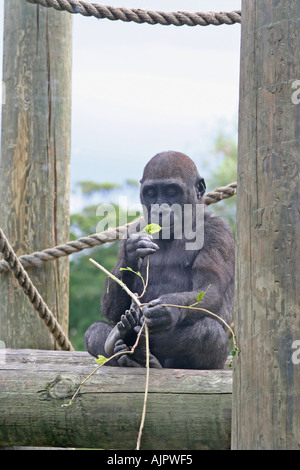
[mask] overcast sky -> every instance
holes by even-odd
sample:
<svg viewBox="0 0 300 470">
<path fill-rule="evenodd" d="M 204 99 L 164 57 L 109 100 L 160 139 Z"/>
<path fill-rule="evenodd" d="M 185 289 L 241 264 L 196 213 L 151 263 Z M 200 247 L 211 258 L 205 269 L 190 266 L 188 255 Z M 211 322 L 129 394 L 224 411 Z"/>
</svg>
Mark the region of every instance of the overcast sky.
<svg viewBox="0 0 300 470">
<path fill-rule="evenodd" d="M 128 178 L 140 179 L 145 164 L 155 153 L 165 150 L 177 150 L 188 154 L 196 163 L 201 172 L 202 161 L 208 155 L 214 139 L 220 129 L 236 132 L 238 106 L 240 35 L 240 25 L 227 26 L 187 27 L 139 25 L 132 23 L 115 22 L 73 15 L 73 75 L 71 184 L 85 180 L 121 182 Z M 241 0 L 107 0 L 102 4 L 169 11 L 181 10 L 196 11 L 229 11 L 240 8 Z M 3 15 L 3 0 L 1 2 L 1 30 Z"/>
</svg>

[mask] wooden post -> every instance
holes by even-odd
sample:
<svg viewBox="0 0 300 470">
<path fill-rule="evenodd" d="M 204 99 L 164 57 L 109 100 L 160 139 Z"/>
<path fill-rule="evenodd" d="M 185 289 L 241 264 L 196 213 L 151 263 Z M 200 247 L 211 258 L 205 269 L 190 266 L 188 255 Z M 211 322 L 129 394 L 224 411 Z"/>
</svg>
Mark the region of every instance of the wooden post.
<svg viewBox="0 0 300 470">
<path fill-rule="evenodd" d="M 69 176 L 70 154 L 71 84 L 72 16 L 68 13 L 33 5 L 21 0 L 6 0 L 5 4 L 3 80 L 5 88 L 5 103 L 2 107 L 2 142 L 0 172 L 0 225 L 16 251 L 20 255 L 64 243 L 69 240 Z M 53 339 L 10 273 L 2 273 L 0 285 L 0 339 L 7 347 L 53 349 L 55 345 Z M 68 259 L 61 259 L 29 270 L 31 279 L 65 331 L 68 329 Z"/>
<path fill-rule="evenodd" d="M 232 443 L 232 449 L 300 449 L 300 366 L 296 349 L 300 336 L 300 185 L 299 151 L 300 147 L 300 104 L 295 95 L 295 81 L 300 79 L 300 8 L 298 0 L 243 0 L 242 5 L 241 83 L 240 90 L 237 228 L 237 271 L 235 327 L 241 352 L 234 369 Z"/>
<path fill-rule="evenodd" d="M 33 446 L 92 448 L 130 450 L 135 449 L 143 407 L 146 369 L 103 367 L 84 384 L 70 407 L 61 407 L 69 402 L 82 380 L 92 372 L 97 365 L 92 357 L 86 352 L 15 350 L 1 349 L 0 354 L 0 446 Z M 140 449 L 163 450 L 185 450 L 209 449 L 222 450 L 230 448 L 231 409 L 232 403 L 232 370 L 217 370 L 201 371 L 197 370 L 151 369 L 150 374 L 146 416 Z"/>
</svg>

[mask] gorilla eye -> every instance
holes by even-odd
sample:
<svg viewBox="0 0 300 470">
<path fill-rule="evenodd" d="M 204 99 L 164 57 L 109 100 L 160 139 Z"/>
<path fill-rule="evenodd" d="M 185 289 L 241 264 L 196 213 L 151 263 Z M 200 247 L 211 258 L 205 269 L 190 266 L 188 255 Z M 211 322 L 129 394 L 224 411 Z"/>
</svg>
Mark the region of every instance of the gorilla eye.
<svg viewBox="0 0 300 470">
<path fill-rule="evenodd" d="M 153 200 L 157 198 L 157 192 L 156 188 L 152 187 L 147 187 L 149 188 L 145 188 L 143 192 L 144 198 L 148 199 L 152 199 Z"/>
<path fill-rule="evenodd" d="M 168 185 L 165 189 L 165 195 L 166 199 L 170 201 L 170 202 L 175 200 L 176 199 L 180 196 L 180 189 L 177 185 L 173 184 L 172 185 Z"/>
</svg>

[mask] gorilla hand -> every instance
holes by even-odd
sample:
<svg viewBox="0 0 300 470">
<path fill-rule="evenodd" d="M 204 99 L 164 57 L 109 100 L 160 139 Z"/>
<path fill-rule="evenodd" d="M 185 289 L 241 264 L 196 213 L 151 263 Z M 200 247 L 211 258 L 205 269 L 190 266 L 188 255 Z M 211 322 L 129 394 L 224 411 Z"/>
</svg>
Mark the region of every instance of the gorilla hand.
<svg viewBox="0 0 300 470">
<path fill-rule="evenodd" d="M 141 326 L 137 326 L 133 328 L 137 335 L 140 333 L 139 341 L 135 349 L 133 354 L 128 354 L 120 355 L 117 359 L 120 366 L 125 367 L 146 367 L 146 355 L 147 357 L 146 349 L 146 345 L 145 328 L 140 334 Z M 124 343 L 125 342 L 121 339 L 116 342 L 114 350 L 114 354 L 127 351 L 131 349 Z M 149 351 L 149 368 L 162 368 L 161 364 L 155 356 Z"/>
<path fill-rule="evenodd" d="M 125 248 L 126 250 L 126 256 L 125 256 L 127 267 L 131 267 L 133 269 L 138 269 L 138 263 L 140 258 L 144 258 L 148 255 L 155 253 L 159 248 L 157 244 L 152 241 L 152 237 L 148 234 L 143 232 L 137 234 L 133 234 L 127 239 Z"/>
<path fill-rule="evenodd" d="M 162 332 L 167 331 L 174 327 L 178 320 L 178 310 L 176 307 L 162 306 L 161 304 L 168 303 L 163 300 L 163 296 L 157 299 L 150 301 L 147 306 L 142 307 L 142 312 L 146 321 L 147 326 L 151 332 Z"/>
<path fill-rule="evenodd" d="M 128 335 L 133 331 L 134 327 L 138 325 L 140 320 L 140 312 L 139 308 L 133 300 L 129 310 L 126 310 L 124 315 L 122 315 L 120 320 L 117 324 L 111 331 L 106 340 L 105 345 L 105 351 L 109 356 L 113 355 L 115 348 L 116 343 L 120 340 L 126 340 L 127 335 Z"/>
<path fill-rule="evenodd" d="M 120 355 L 116 358 L 118 362 L 121 367 L 142 367 L 142 366 L 132 359 L 131 355 L 127 354 L 123 354 L 125 355 Z M 116 354 L 122 352 L 130 351 L 131 348 L 126 345 L 123 339 L 120 339 L 116 341 L 114 349 L 114 354 Z"/>
</svg>

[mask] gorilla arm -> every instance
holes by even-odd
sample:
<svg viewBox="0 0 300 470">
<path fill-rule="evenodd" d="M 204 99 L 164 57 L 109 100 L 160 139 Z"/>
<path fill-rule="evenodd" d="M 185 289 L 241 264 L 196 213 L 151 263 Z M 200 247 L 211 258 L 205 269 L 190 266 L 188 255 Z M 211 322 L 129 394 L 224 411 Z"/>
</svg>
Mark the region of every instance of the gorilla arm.
<svg viewBox="0 0 300 470">
<path fill-rule="evenodd" d="M 134 271 L 138 271 L 140 259 L 155 252 L 159 247 L 152 241 L 152 237 L 146 233 L 140 232 L 140 233 L 131 235 L 128 239 L 124 240 L 120 248 L 117 263 L 112 272 L 117 278 L 122 280 L 131 291 L 135 291 L 138 280 L 136 274 L 130 271 L 122 270 L 122 268 L 130 268 Z M 101 314 L 115 324 L 120 320 L 121 316 L 130 306 L 131 300 L 127 293 L 116 283 L 110 279 L 107 279 L 102 297 L 101 306 Z M 141 284 L 141 291 L 142 289 L 142 282 Z"/>
<path fill-rule="evenodd" d="M 218 276 L 210 273 L 209 277 L 210 281 L 207 280 L 207 276 L 203 283 L 197 281 L 201 280 L 201 276 L 195 276 L 194 283 L 194 290 L 186 292 L 174 293 L 163 295 L 158 298 L 153 300 L 146 306 L 142 307 L 142 313 L 146 319 L 146 323 L 150 330 L 160 332 L 167 331 L 173 328 L 180 323 L 190 324 L 204 316 L 209 314 L 200 310 L 195 310 L 187 308 L 181 308 L 191 306 L 205 309 L 219 315 L 220 308 L 222 305 L 222 295 L 218 286 Z M 197 300 L 198 294 L 205 291 L 205 295 L 199 303 Z M 180 308 L 175 307 L 177 304 Z"/>
<path fill-rule="evenodd" d="M 208 225 L 205 236 L 206 242 L 196 257 L 192 269 L 192 287 L 191 291 L 166 294 L 154 299 L 146 306 L 141 309 L 146 319 L 146 323 L 150 330 L 158 332 L 170 330 L 178 324 L 191 324 L 208 314 L 200 310 L 196 310 L 172 307 L 167 306 L 163 308 L 163 304 L 170 305 L 193 306 L 205 309 L 221 317 L 228 323 L 231 319 L 233 305 L 234 285 L 234 264 L 235 260 L 234 243 L 232 233 L 228 225 L 221 219 L 214 217 L 212 226 L 212 220 L 208 220 Z M 200 292 L 205 292 L 205 295 L 199 303 L 197 303 L 197 297 Z"/>
</svg>

